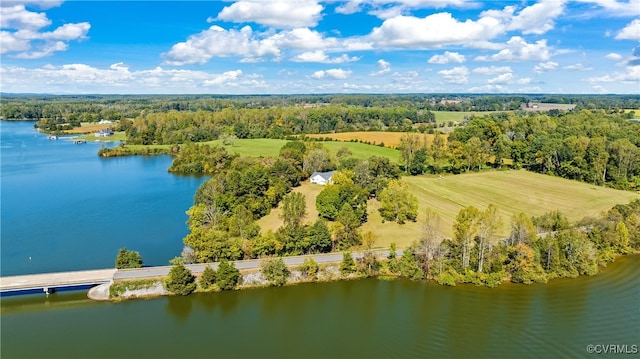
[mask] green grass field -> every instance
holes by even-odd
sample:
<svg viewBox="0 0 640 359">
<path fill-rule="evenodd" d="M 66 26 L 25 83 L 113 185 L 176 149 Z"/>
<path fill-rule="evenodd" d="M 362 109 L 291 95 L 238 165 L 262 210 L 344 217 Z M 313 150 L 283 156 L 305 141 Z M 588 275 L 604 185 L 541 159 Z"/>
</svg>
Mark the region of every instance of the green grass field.
<svg viewBox="0 0 640 359">
<path fill-rule="evenodd" d="M 277 157 L 281 148 L 288 141 L 276 139 L 235 139 L 232 144 L 223 145 L 221 140 L 202 142 L 202 144 L 206 144 L 225 147 L 229 152 L 237 154 L 241 156 L 256 157 Z M 329 141 L 327 142 L 319 142 L 333 154 L 335 155 L 340 148 L 345 147 L 350 149 L 354 158 L 361 159 L 365 159 L 375 155 L 389 158 L 391 162 L 397 163 L 399 159 L 399 152 L 394 149 L 354 142 L 341 142 Z M 126 145 L 133 153 L 146 147 L 170 150 L 173 145 Z M 88 141 L 93 139 L 89 137 Z"/>
<path fill-rule="evenodd" d="M 464 121 L 465 117 L 473 115 L 477 116 L 481 116 L 493 113 L 496 111 L 458 111 L 460 112 L 454 111 L 430 111 L 435 114 L 436 122 L 438 124 L 442 123 L 446 123 L 450 121 L 459 122 Z"/>
<path fill-rule="evenodd" d="M 92 133 L 84 135 L 78 136 L 74 136 L 75 139 L 79 139 L 94 142 L 92 141 L 105 142 L 114 142 L 125 141 L 126 139 L 126 134 L 123 130 L 119 132 L 115 132 L 114 135 L 107 137 L 97 137 Z"/>
<path fill-rule="evenodd" d="M 389 222 L 383 223 L 378 211 L 379 203 L 375 200 L 370 200 L 368 206 L 368 222 L 362 226 L 362 232 L 372 231 L 378 238 L 374 246 L 385 248 L 393 241 L 402 249 L 420 238 L 425 208 L 430 208 L 441 216 L 440 229 L 444 236 L 451 237 L 453 221 L 461 208 L 473 205 L 482 211 L 490 204 L 496 205 L 503 220 L 501 235 L 508 235 L 511 217 L 516 213 L 523 212 L 530 216 L 538 216 L 552 210 L 558 210 L 568 217 L 570 221 L 575 222 L 587 216 L 595 216 L 617 204 L 624 203 L 640 198 L 636 193 L 595 186 L 585 183 L 524 171 L 498 171 L 446 176 L 441 179 L 431 176 L 406 177 L 402 178 L 408 185 L 410 191 L 419 198 L 419 213 L 418 222 L 401 225 Z M 324 187 L 306 183 L 294 190 L 305 194 L 307 201 L 307 222 L 313 222 L 317 215 L 315 208 L 315 197 Z M 259 221 L 263 231 L 277 229 L 283 222 L 278 218 L 279 210 L 275 209 L 270 214 Z"/>
</svg>

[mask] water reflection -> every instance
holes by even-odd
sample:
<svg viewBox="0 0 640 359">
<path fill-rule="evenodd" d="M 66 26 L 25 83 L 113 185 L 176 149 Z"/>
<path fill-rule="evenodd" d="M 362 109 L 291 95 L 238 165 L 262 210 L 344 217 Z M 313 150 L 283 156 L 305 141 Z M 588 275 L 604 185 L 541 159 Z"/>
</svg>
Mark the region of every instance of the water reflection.
<svg viewBox="0 0 640 359">
<path fill-rule="evenodd" d="M 191 299 L 183 296 L 169 296 L 166 300 L 166 312 L 170 314 L 180 322 L 183 322 L 187 320 L 191 314 L 193 304 Z"/>
</svg>

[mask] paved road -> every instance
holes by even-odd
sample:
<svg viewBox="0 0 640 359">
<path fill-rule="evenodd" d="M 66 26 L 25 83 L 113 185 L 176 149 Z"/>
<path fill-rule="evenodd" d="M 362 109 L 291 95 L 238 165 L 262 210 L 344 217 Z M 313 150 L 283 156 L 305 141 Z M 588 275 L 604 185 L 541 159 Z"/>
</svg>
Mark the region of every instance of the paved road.
<svg viewBox="0 0 640 359">
<path fill-rule="evenodd" d="M 50 273 L 4 277 L 0 277 L 0 292 L 48 288 L 54 288 L 107 283 L 119 279 L 137 279 L 167 276 L 171 266 L 158 266 L 135 269 L 125 269 L 121 270 L 109 269 L 68 272 Z M 284 262 L 289 266 L 297 266 L 303 263 L 306 258 L 313 258 L 318 264 L 337 262 L 342 261 L 343 253 L 328 253 L 323 254 L 283 257 Z M 245 260 L 233 262 L 239 270 L 259 269 L 263 259 Z M 191 264 L 186 266 L 195 274 L 201 273 L 208 264 L 214 269 L 218 268 L 218 263 L 208 263 L 206 264 Z M 375 256 L 382 258 L 388 255 L 388 250 L 373 250 Z M 352 255 L 356 259 L 363 256 L 362 252 L 356 252 Z M 397 251 L 400 256 L 401 251 Z"/>
<path fill-rule="evenodd" d="M 113 279 L 137 279 L 155 277 L 160 277 L 168 275 L 171 266 L 161 266 L 157 267 L 151 267 L 135 269 L 128 269 L 118 270 L 114 275 Z M 296 266 L 302 264 L 306 258 L 313 258 L 318 264 L 327 263 L 338 262 L 342 261 L 343 255 L 340 251 L 340 253 L 333 253 L 309 255 L 285 257 L 282 258 L 287 266 Z M 259 269 L 263 259 L 255 259 L 253 260 L 248 260 L 234 261 L 235 267 L 240 270 Z M 217 269 L 219 263 L 207 263 L 205 264 L 191 264 L 186 266 L 192 273 L 197 274 L 201 273 L 207 265 L 211 266 L 213 269 Z M 379 258 L 383 258 L 388 256 L 389 250 L 373 250 L 374 254 Z M 352 254 L 355 260 L 364 254 L 357 252 Z M 398 255 L 403 254 L 399 250 Z"/>
<path fill-rule="evenodd" d="M 0 277 L 0 292 L 48 288 L 55 288 L 71 286 L 88 285 L 110 282 L 117 270 L 115 269 L 104 269 L 100 270 L 94 270 L 67 272 L 48 273 L 27 275 Z"/>
</svg>

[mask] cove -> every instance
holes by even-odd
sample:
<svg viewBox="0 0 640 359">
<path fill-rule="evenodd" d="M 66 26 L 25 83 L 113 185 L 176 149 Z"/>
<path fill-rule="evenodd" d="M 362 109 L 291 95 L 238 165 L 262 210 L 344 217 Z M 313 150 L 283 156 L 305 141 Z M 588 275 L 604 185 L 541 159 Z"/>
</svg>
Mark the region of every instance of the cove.
<svg viewBox="0 0 640 359">
<path fill-rule="evenodd" d="M 3 276 L 37 273 L 91 269 L 112 268 L 119 248 L 124 247 L 140 252 L 146 265 L 167 265 L 170 259 L 179 255 L 182 248 L 182 239 L 188 232 L 185 212 L 192 204 L 193 194 L 204 178 L 172 175 L 167 172 L 172 160 L 169 156 L 111 158 L 103 159 L 96 156 L 101 144 L 94 142 L 77 145 L 65 136 L 53 141 L 33 129 L 34 122 L 0 121 L 1 151 L 0 171 L 2 207 L 0 270 Z"/>
<path fill-rule="evenodd" d="M 184 297 L 167 297 L 111 303 L 92 302 L 79 292 L 56 293 L 47 298 L 43 295 L 3 298 L 1 304 L 2 358 L 121 358 L 236 357 L 259 358 L 345 358 L 504 357 L 535 358 L 548 357 L 579 358 L 588 356 L 586 349 L 589 344 L 637 345 L 640 332 L 639 288 L 637 282 L 640 271 L 640 255 L 622 257 L 593 277 L 553 280 L 546 284 L 525 285 L 507 284 L 494 288 L 461 285 L 452 288 L 424 282 L 370 279 L 215 293 L 196 294 Z"/>
</svg>

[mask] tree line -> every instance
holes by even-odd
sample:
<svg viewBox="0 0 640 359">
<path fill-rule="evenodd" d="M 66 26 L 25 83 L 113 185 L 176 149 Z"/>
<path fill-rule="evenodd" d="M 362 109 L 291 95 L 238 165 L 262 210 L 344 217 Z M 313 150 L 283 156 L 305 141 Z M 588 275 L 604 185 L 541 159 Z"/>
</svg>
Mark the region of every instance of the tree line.
<svg viewBox="0 0 640 359">
<path fill-rule="evenodd" d="M 525 168 L 532 171 L 622 189 L 628 189 L 640 186 L 640 123 L 628 120 L 620 113 L 608 113 L 602 110 L 592 111 L 584 110 L 576 113 L 565 113 L 552 116 L 548 114 L 534 113 L 520 115 L 508 114 L 494 114 L 471 119 L 465 126 L 456 128 L 446 139 L 443 135 L 436 135 L 430 143 L 417 134 L 405 134 L 399 146 L 401 163 L 407 173 L 412 174 L 451 172 L 456 173 L 478 170 L 487 167 L 499 168 L 506 166 L 513 168 Z"/>
</svg>

